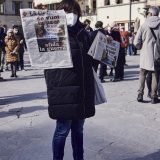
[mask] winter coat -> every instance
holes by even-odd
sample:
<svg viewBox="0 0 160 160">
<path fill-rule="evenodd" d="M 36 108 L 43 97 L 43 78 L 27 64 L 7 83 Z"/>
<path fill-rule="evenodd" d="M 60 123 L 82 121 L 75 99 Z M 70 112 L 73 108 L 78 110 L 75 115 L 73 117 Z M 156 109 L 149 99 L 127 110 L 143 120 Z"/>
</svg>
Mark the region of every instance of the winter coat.
<svg viewBox="0 0 160 160">
<path fill-rule="evenodd" d="M 121 48 L 127 48 L 129 43 L 129 38 L 128 34 L 130 34 L 126 31 L 120 31 L 121 39 Z"/>
<path fill-rule="evenodd" d="M 106 35 L 108 33 L 103 29 L 99 29 L 95 30 L 89 33 L 91 41 L 91 44 L 93 42 L 96 36 L 99 31 L 104 34 Z"/>
<path fill-rule="evenodd" d="M 160 18 L 156 16 L 151 16 L 150 18 L 149 16 L 143 24 L 139 29 L 135 37 L 134 41 L 134 45 L 135 45 L 137 49 L 141 49 L 140 52 L 140 67 L 141 69 L 145 69 L 150 71 L 154 71 L 154 59 L 156 59 L 159 54 L 160 56 Z M 150 29 L 151 28 L 153 28 L 157 38 L 157 44 L 154 37 Z M 156 43 L 156 47 L 155 47 L 155 43 Z M 154 48 L 155 50 L 155 52 L 154 52 Z M 156 54 L 154 56 L 154 53 Z"/>
<path fill-rule="evenodd" d="M 5 38 L 5 43 L 6 47 L 5 45 L 6 57 L 6 61 L 9 62 L 14 62 L 18 61 L 18 56 L 19 42 L 15 37 L 11 38 L 10 39 L 7 35 Z M 13 52 L 16 54 L 11 54 Z"/>
<path fill-rule="evenodd" d="M 19 33 L 15 34 L 14 33 L 15 38 L 19 41 L 20 45 L 19 50 L 19 54 L 23 54 L 25 50 L 26 49 L 27 49 L 24 37 L 23 38 L 23 34 Z"/>
<path fill-rule="evenodd" d="M 95 112 L 94 99 L 94 80 L 92 66 L 92 59 L 87 53 L 88 49 L 89 51 L 90 44 L 88 35 L 80 22 L 73 27 L 68 28 L 69 34 L 69 39 L 70 45 L 73 64 L 74 68 L 58 69 L 51 69 L 45 70 L 45 78 L 47 87 L 48 101 L 49 106 L 48 109 L 50 118 L 55 119 L 68 119 L 66 120 L 82 119 L 94 116 Z"/>
</svg>

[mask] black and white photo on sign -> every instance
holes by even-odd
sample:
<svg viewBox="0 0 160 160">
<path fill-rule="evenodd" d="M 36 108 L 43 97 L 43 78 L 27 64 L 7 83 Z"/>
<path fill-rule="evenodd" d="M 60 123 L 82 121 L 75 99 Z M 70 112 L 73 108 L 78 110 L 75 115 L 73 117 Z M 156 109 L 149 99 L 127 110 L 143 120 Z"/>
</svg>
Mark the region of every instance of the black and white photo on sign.
<svg viewBox="0 0 160 160">
<path fill-rule="evenodd" d="M 68 68 L 73 67 L 70 51 L 70 49 L 68 37 L 68 32 L 67 27 L 66 18 L 64 10 L 51 11 L 34 9 L 21 9 L 22 27 L 23 25 L 24 34 L 29 52 L 31 64 L 32 66 L 42 68 Z"/>
<path fill-rule="evenodd" d="M 102 34 L 104 33 L 99 32 L 98 33 L 95 38 L 88 52 L 88 54 L 92 56 L 94 59 L 98 60 L 107 65 L 111 67 L 115 67 L 117 62 L 120 46 L 120 43 L 113 40 L 112 41 L 108 41 L 106 35 Z"/>
</svg>

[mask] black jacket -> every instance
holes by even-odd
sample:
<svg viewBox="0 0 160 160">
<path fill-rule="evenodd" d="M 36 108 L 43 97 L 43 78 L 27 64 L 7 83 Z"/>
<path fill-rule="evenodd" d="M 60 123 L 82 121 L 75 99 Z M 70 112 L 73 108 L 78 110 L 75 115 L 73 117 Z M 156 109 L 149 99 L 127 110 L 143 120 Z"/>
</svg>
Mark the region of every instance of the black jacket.
<svg viewBox="0 0 160 160">
<path fill-rule="evenodd" d="M 73 64 L 74 68 L 58 69 L 51 69 L 45 70 L 45 77 L 47 86 L 48 102 L 49 106 L 48 109 L 50 118 L 55 119 L 68 119 L 66 120 L 82 119 L 90 117 L 95 114 L 94 97 L 94 81 L 92 67 L 92 59 L 87 53 L 90 46 L 89 38 L 82 24 L 79 21 L 75 26 L 68 29 L 69 33 L 69 39 Z"/>
</svg>

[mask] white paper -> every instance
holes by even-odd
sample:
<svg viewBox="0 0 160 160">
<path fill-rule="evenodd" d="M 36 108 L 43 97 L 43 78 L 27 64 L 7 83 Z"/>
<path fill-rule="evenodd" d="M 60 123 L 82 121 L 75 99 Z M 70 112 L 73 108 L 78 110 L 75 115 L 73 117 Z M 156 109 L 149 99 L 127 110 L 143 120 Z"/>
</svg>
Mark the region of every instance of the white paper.
<svg viewBox="0 0 160 160">
<path fill-rule="evenodd" d="M 107 65 L 111 67 L 115 67 L 117 63 L 118 55 L 119 55 L 120 43 L 113 40 L 109 43 L 107 40 L 107 38 L 103 33 L 99 32 L 98 32 L 92 44 L 90 50 L 89 48 L 88 54 L 92 56 L 94 59 L 98 60 Z"/>
<path fill-rule="evenodd" d="M 45 10 L 29 9 L 22 9 L 20 10 L 21 16 L 23 29 L 26 42 L 30 57 L 31 65 L 35 67 L 42 68 L 68 68 L 73 67 L 70 50 L 69 42 L 68 37 L 68 33 L 66 19 L 64 10 L 50 11 Z"/>
</svg>

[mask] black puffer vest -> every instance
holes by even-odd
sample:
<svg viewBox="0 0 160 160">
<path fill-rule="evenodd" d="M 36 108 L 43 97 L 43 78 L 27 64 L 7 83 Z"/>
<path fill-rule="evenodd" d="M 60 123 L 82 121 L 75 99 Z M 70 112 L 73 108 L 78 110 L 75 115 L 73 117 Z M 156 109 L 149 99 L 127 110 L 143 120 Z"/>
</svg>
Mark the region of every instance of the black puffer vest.
<svg viewBox="0 0 160 160">
<path fill-rule="evenodd" d="M 80 22 L 73 28 L 69 29 L 69 39 L 70 45 L 73 64 L 74 68 L 58 69 L 51 69 L 45 70 L 45 78 L 47 86 L 48 102 L 49 105 L 48 109 L 50 118 L 55 119 L 62 119 L 71 120 L 82 119 L 94 116 L 95 112 L 94 99 L 94 81 L 92 67 L 92 59 L 87 53 L 90 46 L 89 38 L 83 27 Z"/>
</svg>

